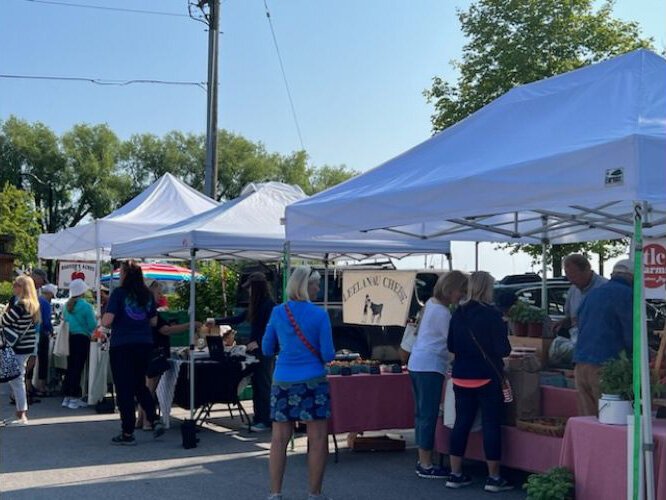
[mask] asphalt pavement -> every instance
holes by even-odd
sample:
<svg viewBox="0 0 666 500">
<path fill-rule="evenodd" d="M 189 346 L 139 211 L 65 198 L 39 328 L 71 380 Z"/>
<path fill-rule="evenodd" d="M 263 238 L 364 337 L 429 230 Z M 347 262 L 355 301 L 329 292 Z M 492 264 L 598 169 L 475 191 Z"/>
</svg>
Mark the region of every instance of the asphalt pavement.
<svg viewBox="0 0 666 500">
<path fill-rule="evenodd" d="M 93 409 L 70 410 L 60 406 L 60 398 L 44 398 L 29 409 L 30 424 L 22 427 L 0 426 L 0 496 L 1 500 L 128 499 L 215 498 L 241 500 L 266 498 L 268 490 L 268 454 L 270 434 L 249 433 L 236 414 L 233 419 L 221 413 L 198 434 L 200 440 L 198 448 L 187 450 L 182 448 L 178 419 L 172 419 L 172 427 L 160 440 L 154 440 L 150 432 L 136 431 L 138 445 L 132 448 L 110 445 L 110 438 L 119 432 L 119 415 L 97 415 Z M 339 462 L 335 464 L 331 453 L 325 476 L 324 492 L 334 499 L 437 499 L 464 500 L 489 498 L 524 499 L 525 495 L 519 487 L 513 492 L 493 494 L 482 491 L 485 469 L 482 464 L 470 463 L 466 470 L 475 480 L 473 486 L 460 490 L 445 489 L 443 481 L 420 479 L 414 473 L 416 451 L 413 447 L 413 432 L 401 432 L 409 442 L 405 452 L 354 452 L 346 448 L 344 435 L 338 437 L 341 447 Z M 297 436 L 294 451 L 289 454 L 284 492 L 285 499 L 307 499 L 307 471 L 306 438 Z M 9 403 L 8 384 L 0 384 L 0 419 L 12 419 L 14 409 Z M 519 483 L 525 480 L 525 474 L 508 471 L 509 477 Z M 176 416 L 186 416 L 182 410 L 175 410 Z"/>
</svg>

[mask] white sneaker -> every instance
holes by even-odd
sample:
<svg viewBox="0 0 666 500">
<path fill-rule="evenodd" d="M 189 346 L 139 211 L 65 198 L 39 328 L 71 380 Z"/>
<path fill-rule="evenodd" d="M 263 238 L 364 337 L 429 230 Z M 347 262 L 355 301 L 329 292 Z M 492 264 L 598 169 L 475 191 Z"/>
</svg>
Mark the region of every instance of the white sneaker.
<svg viewBox="0 0 666 500">
<path fill-rule="evenodd" d="M 78 409 L 79 407 L 77 400 L 73 399 L 71 399 L 68 404 L 67 407 L 70 409 Z"/>
<path fill-rule="evenodd" d="M 76 402 L 79 408 L 84 408 L 88 407 L 88 403 L 82 398 L 78 399 L 77 398 Z"/>
<path fill-rule="evenodd" d="M 65 397 L 62 402 L 61 405 L 63 407 L 69 407 L 69 406 L 71 399 L 72 398 L 66 397 Z"/>
</svg>

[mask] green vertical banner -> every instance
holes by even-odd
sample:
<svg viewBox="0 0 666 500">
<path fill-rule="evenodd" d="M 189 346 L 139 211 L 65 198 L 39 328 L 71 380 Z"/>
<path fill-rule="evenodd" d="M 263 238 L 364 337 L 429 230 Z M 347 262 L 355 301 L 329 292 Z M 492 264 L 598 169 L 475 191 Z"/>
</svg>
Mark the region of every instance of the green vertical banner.
<svg viewBox="0 0 666 500">
<path fill-rule="evenodd" d="M 643 478 L 639 477 L 642 445 L 642 428 L 641 421 L 642 399 L 650 396 L 641 394 L 641 316 L 641 309 L 643 305 L 643 278 L 642 274 L 643 250 L 642 221 L 643 217 L 641 205 L 634 203 L 634 231 L 633 254 L 634 275 L 633 286 L 633 390 L 634 394 L 633 457 L 633 500 L 639 500 L 641 482 Z"/>
</svg>

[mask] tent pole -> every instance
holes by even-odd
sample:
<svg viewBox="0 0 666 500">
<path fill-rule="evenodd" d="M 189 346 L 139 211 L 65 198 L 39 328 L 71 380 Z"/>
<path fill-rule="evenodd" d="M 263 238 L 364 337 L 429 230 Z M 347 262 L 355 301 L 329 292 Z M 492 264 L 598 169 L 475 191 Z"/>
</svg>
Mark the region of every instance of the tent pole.
<svg viewBox="0 0 666 500">
<path fill-rule="evenodd" d="M 642 204 L 634 203 L 635 229 L 634 258 L 634 327 L 634 376 L 636 376 L 636 361 L 639 356 L 640 378 L 640 392 L 636 392 L 636 382 L 634 382 L 635 402 L 637 397 L 641 405 L 634 405 L 642 410 L 642 434 L 643 438 L 640 443 L 641 449 L 644 455 L 645 491 L 647 500 L 654 500 L 655 496 L 654 487 L 653 448 L 651 392 L 647 335 L 646 328 L 646 316 L 644 294 L 643 263 L 643 219 L 646 213 Z M 636 345 L 636 334 L 640 336 L 640 346 Z M 634 444 L 634 452 L 636 455 L 636 448 Z M 634 494 L 636 493 L 634 483 Z M 639 349 L 639 354 L 635 352 Z"/>
<path fill-rule="evenodd" d="M 475 271 L 479 271 L 479 241 L 475 242 Z"/>
<path fill-rule="evenodd" d="M 543 215 L 542 220 L 543 227 L 542 248 L 542 275 L 541 298 L 541 302 L 542 308 L 547 315 L 549 311 L 548 304 L 547 275 L 547 254 L 549 242 L 548 240 L 547 233 L 548 217 Z"/>
<path fill-rule="evenodd" d="M 324 309 L 328 314 L 328 293 L 329 285 L 328 280 L 329 258 L 329 254 L 326 252 L 324 262 Z"/>
<path fill-rule="evenodd" d="M 447 253 L 446 255 L 448 262 L 448 270 L 451 271 L 453 270 L 452 253 Z"/>
<path fill-rule="evenodd" d="M 99 244 L 98 223 L 95 219 L 95 229 L 96 251 L 96 271 L 95 276 L 96 298 L 96 311 L 101 319 L 101 254 L 101 250 Z M 112 265 L 111 274 L 111 281 L 113 281 L 113 267 Z"/>
<path fill-rule="evenodd" d="M 190 251 L 190 264 L 191 268 L 190 281 L 189 325 L 189 368 L 190 390 L 190 419 L 194 420 L 195 409 L 194 406 L 194 393 L 195 383 L 194 379 L 195 375 L 194 353 L 195 331 L 195 302 L 196 298 L 195 293 L 195 285 L 196 279 L 195 275 L 196 271 L 196 249 L 192 248 Z"/>
<path fill-rule="evenodd" d="M 642 398 L 641 389 L 641 333 L 640 316 L 641 287 L 639 281 L 641 273 L 642 247 L 642 211 L 639 205 L 634 202 L 634 235 L 632 243 L 632 251 L 634 262 L 633 307 L 633 352 L 632 361 L 633 391 L 634 395 L 633 444 L 632 456 L 633 472 L 632 499 L 638 500 L 642 497 L 641 492 L 642 479 L 640 475 L 641 449 L 642 442 L 641 407 L 640 402 Z"/>
</svg>

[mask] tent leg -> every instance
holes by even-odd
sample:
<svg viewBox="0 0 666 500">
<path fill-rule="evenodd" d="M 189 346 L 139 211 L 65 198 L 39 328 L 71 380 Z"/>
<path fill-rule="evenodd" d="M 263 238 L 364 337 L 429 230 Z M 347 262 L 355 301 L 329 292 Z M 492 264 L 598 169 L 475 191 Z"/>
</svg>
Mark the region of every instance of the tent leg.
<svg viewBox="0 0 666 500">
<path fill-rule="evenodd" d="M 542 217 L 542 221 L 544 229 L 542 240 L 542 273 L 541 296 L 541 304 L 543 310 L 547 315 L 549 311 L 548 304 L 547 275 L 547 255 L 548 247 L 549 243 L 547 235 L 547 229 L 546 229 L 548 221 L 546 216 Z"/>
<path fill-rule="evenodd" d="M 96 274 L 95 278 L 96 294 L 96 311 L 100 318 L 101 318 L 101 252 L 99 240 L 99 233 L 98 223 L 95 219 L 95 227 L 96 261 Z M 112 265 L 111 274 L 111 283 L 113 280 L 113 267 Z"/>
<path fill-rule="evenodd" d="M 475 242 L 475 271 L 479 271 L 479 241 Z"/>
<path fill-rule="evenodd" d="M 654 485 L 652 415 L 648 344 L 646 326 L 646 316 L 644 295 L 643 264 L 643 237 L 642 233 L 644 212 L 642 204 L 634 203 L 635 230 L 633 250 L 634 259 L 634 351 L 640 349 L 639 353 L 634 352 L 634 376 L 636 376 L 637 368 L 636 364 L 637 360 L 640 368 L 640 380 L 639 385 L 640 391 L 636 391 L 636 382 L 634 382 L 635 400 L 641 401 L 639 407 L 642 412 L 641 431 L 642 439 L 639 443 L 644 458 L 645 486 L 645 499 L 654 500 L 655 496 Z M 637 457 L 638 451 L 635 444 L 634 449 L 634 461 Z M 640 336 L 640 345 L 636 345 L 636 334 Z M 638 476 L 638 481 L 642 481 L 643 477 Z M 636 490 L 634 486 L 634 495 L 636 495 Z"/>
<path fill-rule="evenodd" d="M 190 319 L 189 324 L 189 369 L 190 391 L 190 419 L 194 419 L 195 410 L 194 407 L 194 393 L 195 383 L 194 379 L 195 375 L 194 353 L 195 331 L 195 302 L 196 298 L 195 294 L 196 272 L 196 249 L 191 249 L 190 256 L 191 256 L 190 263 L 191 268 L 190 283 L 190 294 L 189 315 Z"/>
</svg>

